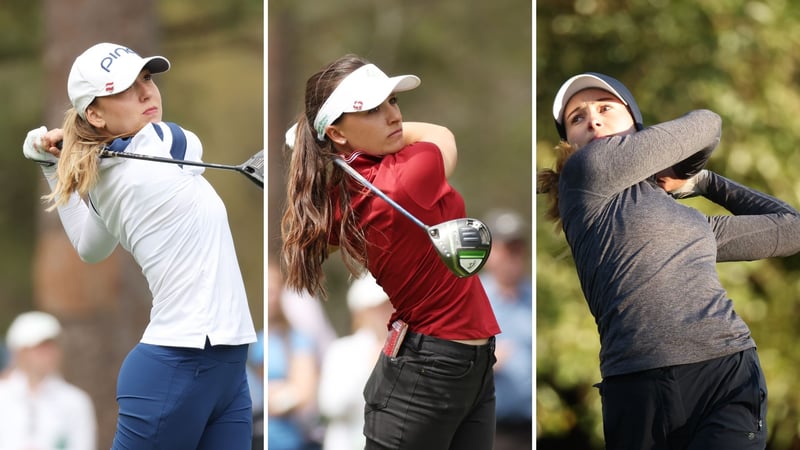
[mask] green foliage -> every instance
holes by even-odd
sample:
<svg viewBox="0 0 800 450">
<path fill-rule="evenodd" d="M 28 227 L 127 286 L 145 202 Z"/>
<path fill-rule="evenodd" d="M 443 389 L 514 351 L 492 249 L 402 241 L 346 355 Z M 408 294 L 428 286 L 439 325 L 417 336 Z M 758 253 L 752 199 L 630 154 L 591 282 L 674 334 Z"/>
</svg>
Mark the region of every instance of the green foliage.
<svg viewBox="0 0 800 450">
<path fill-rule="evenodd" d="M 41 114 L 43 78 L 39 56 L 42 32 L 38 22 L 40 10 L 24 0 L 4 0 L 0 12 L 0 97 L 2 104 L 0 111 L 0 136 L 4 143 L 3 150 L 0 154 L 0 254 L 5 255 L 0 260 L 0 303 L 4 312 L 0 315 L 0 330 L 6 330 L 14 314 L 26 308 L 31 298 L 30 274 L 32 259 L 32 242 L 36 233 L 34 217 L 41 204 L 36 183 L 42 176 L 36 165 L 26 163 L 21 156 L 21 144 L 30 124 L 38 121 Z"/>
<path fill-rule="evenodd" d="M 40 11 L 39 7 L 32 7 L 31 2 L 27 0 L 3 0 L 0 10 L 0 60 L 21 59 L 28 59 L 33 52 L 37 51 L 41 44 L 42 30 L 38 23 Z"/>
<path fill-rule="evenodd" d="M 571 75 L 588 70 L 604 72 L 621 79 L 634 93 L 647 125 L 674 118 L 692 109 L 709 108 L 723 117 L 723 138 L 709 165 L 711 169 L 800 207 L 796 123 L 800 106 L 797 44 L 800 39 L 800 4 L 781 0 L 748 1 L 744 0 L 582 0 L 568 1 L 549 0 L 536 2 L 536 96 L 537 168 L 551 167 L 555 158 L 552 149 L 558 138 L 551 115 L 552 98 L 561 83 Z M 551 441 L 580 433 L 594 436 L 593 448 L 602 448 L 598 393 L 577 397 L 572 392 L 585 392 L 600 376 L 587 374 L 586 366 L 596 367 L 598 346 L 588 353 L 571 336 L 596 333 L 593 323 L 572 316 L 590 317 L 587 307 L 573 309 L 573 301 L 583 300 L 575 279 L 567 279 L 563 271 L 575 270 L 570 257 L 553 258 L 568 251 L 563 237 L 548 225 L 537 232 L 537 326 L 537 351 L 539 393 L 547 393 L 548 402 L 539 401 L 537 411 L 539 439 Z M 799 256 L 751 263 L 719 264 L 719 273 L 739 313 L 747 321 L 756 340 L 770 391 L 770 449 L 787 448 L 799 439 L 800 395 L 791 390 L 800 358 L 794 342 L 799 338 L 796 324 L 800 307 Z M 565 422 L 565 411 L 584 420 Z M 695 206 L 707 212 L 719 212 L 700 202 Z M 568 364 L 563 355 L 576 359 Z"/>
</svg>

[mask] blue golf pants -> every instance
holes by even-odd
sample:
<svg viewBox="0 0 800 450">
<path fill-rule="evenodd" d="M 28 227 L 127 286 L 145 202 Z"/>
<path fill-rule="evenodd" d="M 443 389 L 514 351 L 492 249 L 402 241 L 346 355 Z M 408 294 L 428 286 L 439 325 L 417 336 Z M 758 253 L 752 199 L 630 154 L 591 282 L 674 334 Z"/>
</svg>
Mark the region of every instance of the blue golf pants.
<svg viewBox="0 0 800 450">
<path fill-rule="evenodd" d="M 201 450 L 251 450 L 252 435 L 252 405 L 245 370 L 248 346 L 209 346 L 208 341 L 205 349 L 167 347 L 139 343 L 127 356 L 120 370 L 117 388 L 117 399 L 119 406 L 118 423 L 112 450 Z"/>
</svg>

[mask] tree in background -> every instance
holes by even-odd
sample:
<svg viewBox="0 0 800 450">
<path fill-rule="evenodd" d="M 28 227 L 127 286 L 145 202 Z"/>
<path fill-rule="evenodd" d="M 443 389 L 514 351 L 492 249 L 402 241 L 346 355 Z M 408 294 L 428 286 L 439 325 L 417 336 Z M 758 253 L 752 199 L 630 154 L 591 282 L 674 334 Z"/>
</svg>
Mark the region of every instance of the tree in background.
<svg viewBox="0 0 800 450">
<path fill-rule="evenodd" d="M 694 108 L 709 108 L 723 117 L 722 141 L 709 163 L 709 168 L 800 207 L 800 157 L 796 122 L 800 99 L 797 92 L 800 62 L 796 50 L 800 5 L 789 2 L 736 0 L 729 2 L 701 1 L 578 0 L 574 1 L 539 0 L 536 6 L 536 168 L 552 167 L 555 157 L 552 150 L 559 139 L 553 125 L 551 106 L 556 90 L 567 77 L 583 71 L 600 71 L 618 78 L 632 90 L 644 114 L 645 126 L 673 118 Z M 540 218 L 545 204 L 537 198 L 537 424 L 538 448 L 603 448 L 599 393 L 591 386 L 600 380 L 598 334 L 579 286 L 571 256 L 562 233 Z M 799 332 L 796 325 L 800 308 L 800 256 L 789 258 L 717 265 L 722 280 L 739 313 L 752 329 L 769 387 L 769 449 L 800 449 L 800 393 L 792 388 L 800 367 L 800 352 L 795 345 Z M 700 199 L 689 203 L 708 213 L 721 213 Z"/>
<path fill-rule="evenodd" d="M 146 324 L 150 308 L 147 287 L 140 272 L 130 256 L 120 248 L 108 259 L 99 264 L 89 265 L 81 262 L 63 230 L 57 214 L 45 212 L 40 208 L 39 233 L 33 261 L 33 297 L 36 308 L 51 312 L 61 318 L 64 326 L 65 375 L 80 382 L 91 395 L 98 411 L 99 443 L 111 442 L 116 422 L 115 405 L 116 371 L 129 350 L 134 346 Z M 67 101 L 65 82 L 74 57 L 96 42 L 120 42 L 146 53 L 158 48 L 156 14 L 151 0 L 137 3 L 92 1 L 84 8 L 77 8 L 73 2 L 48 0 L 43 3 L 44 26 L 45 122 L 50 129 L 61 125 Z M 139 26 L 119 26 L 122 22 Z"/>
</svg>

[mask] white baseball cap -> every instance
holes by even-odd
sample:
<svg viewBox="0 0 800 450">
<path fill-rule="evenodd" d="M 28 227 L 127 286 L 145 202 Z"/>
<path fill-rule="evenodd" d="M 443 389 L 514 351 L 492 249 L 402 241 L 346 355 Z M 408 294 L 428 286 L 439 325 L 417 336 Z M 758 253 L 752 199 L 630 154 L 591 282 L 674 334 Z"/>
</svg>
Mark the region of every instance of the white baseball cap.
<svg viewBox="0 0 800 450">
<path fill-rule="evenodd" d="M 348 306 L 351 311 L 358 311 L 379 305 L 389 300 L 389 297 L 371 274 L 368 273 L 354 280 L 351 285 L 347 293 L 347 302 Z"/>
<path fill-rule="evenodd" d="M 566 139 L 566 130 L 563 122 L 565 111 L 567 104 L 574 94 L 585 89 L 594 88 L 601 89 L 609 92 L 619 99 L 627 107 L 633 118 L 637 130 L 641 130 L 643 126 L 642 116 L 638 106 L 633 96 L 626 86 L 616 79 L 610 76 L 601 73 L 593 72 L 586 72 L 572 77 L 563 83 L 556 95 L 553 105 L 553 114 L 555 121 L 557 130 L 562 139 Z"/>
<path fill-rule="evenodd" d="M 411 90 L 420 85 L 420 79 L 414 75 L 404 75 L 389 77 L 375 65 L 367 64 L 355 70 L 344 78 L 325 101 L 317 114 L 313 125 L 319 140 L 325 140 L 325 129 L 343 114 L 369 110 L 381 104 L 391 93 Z"/>
<path fill-rule="evenodd" d="M 75 59 L 68 77 L 68 94 L 71 102 L 81 117 L 85 118 L 86 109 L 96 97 L 108 96 L 122 92 L 131 86 L 142 69 L 146 68 L 152 73 L 160 73 L 169 70 L 170 64 L 166 58 L 159 56 L 143 58 L 131 49 L 121 45 L 110 43 L 100 43 L 89 48 Z"/>
<path fill-rule="evenodd" d="M 587 73 L 574 76 L 565 82 L 559 90 L 554 101 L 553 108 L 554 119 L 560 123 L 563 121 L 564 108 L 573 95 L 580 91 L 591 88 L 601 89 L 610 92 L 627 105 L 624 97 L 605 80 L 593 73 Z"/>
<path fill-rule="evenodd" d="M 56 338 L 61 333 L 61 327 L 58 320 L 53 316 L 47 313 L 36 311 L 31 311 L 19 315 L 12 323 L 8 330 L 6 337 L 6 344 L 11 351 L 16 351 L 20 349 L 34 347 L 48 340 Z"/>
</svg>

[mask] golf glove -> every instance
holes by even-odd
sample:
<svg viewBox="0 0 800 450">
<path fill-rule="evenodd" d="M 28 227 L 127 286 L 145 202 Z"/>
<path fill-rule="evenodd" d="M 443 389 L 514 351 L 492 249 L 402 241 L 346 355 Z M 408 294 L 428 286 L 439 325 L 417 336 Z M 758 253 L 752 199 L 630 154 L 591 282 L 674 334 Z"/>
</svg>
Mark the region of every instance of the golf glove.
<svg viewBox="0 0 800 450">
<path fill-rule="evenodd" d="M 42 139 L 47 132 L 47 129 L 44 125 L 39 128 L 29 131 L 23 145 L 23 153 L 26 158 L 46 167 L 56 165 L 58 158 L 42 148 Z"/>
<path fill-rule="evenodd" d="M 687 180 L 682 187 L 670 192 L 670 194 L 673 198 L 678 199 L 689 198 L 706 194 L 705 193 L 705 188 L 709 174 L 708 170 L 703 169 Z"/>
</svg>

